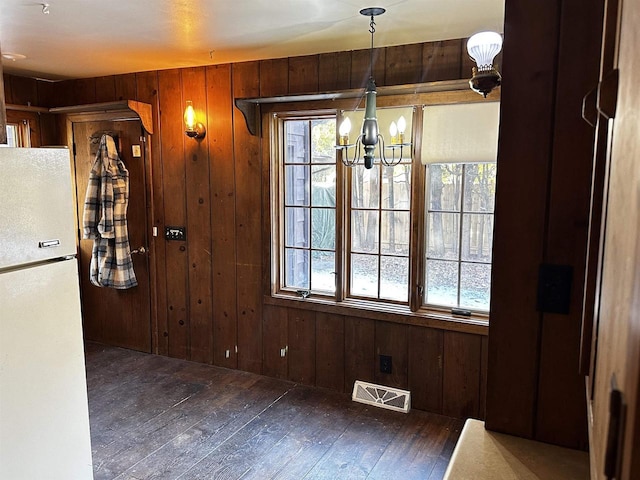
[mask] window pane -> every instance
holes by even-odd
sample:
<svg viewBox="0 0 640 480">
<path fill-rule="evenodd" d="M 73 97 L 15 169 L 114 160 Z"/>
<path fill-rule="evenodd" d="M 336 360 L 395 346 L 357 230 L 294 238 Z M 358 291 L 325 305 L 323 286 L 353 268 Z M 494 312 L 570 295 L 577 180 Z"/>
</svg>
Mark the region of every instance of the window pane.
<svg viewBox="0 0 640 480">
<path fill-rule="evenodd" d="M 408 302 L 408 282 L 409 260 L 407 257 L 389 257 L 381 256 L 380 271 L 380 297 L 385 299 Z"/>
<path fill-rule="evenodd" d="M 308 206 L 309 204 L 309 187 L 310 183 L 309 174 L 309 166 L 291 165 L 285 166 L 285 205 Z"/>
<path fill-rule="evenodd" d="M 371 255 L 365 255 L 351 254 L 351 287 L 350 291 L 353 295 L 377 298 L 378 294 L 378 257 Z"/>
<path fill-rule="evenodd" d="M 458 262 L 429 260 L 427 262 L 427 276 L 426 303 L 444 306 L 457 306 L 458 278 Z"/>
<path fill-rule="evenodd" d="M 400 164 L 393 167 L 382 167 L 383 178 L 382 191 L 382 208 L 400 210 L 409 210 L 410 206 L 411 164 Z"/>
<path fill-rule="evenodd" d="M 309 251 L 296 249 L 286 249 L 285 272 L 285 286 L 292 288 L 309 289 Z"/>
<path fill-rule="evenodd" d="M 309 241 L 308 237 L 309 231 L 309 209 L 305 208 L 286 208 L 285 211 L 286 218 L 285 223 L 285 232 L 286 246 L 291 247 L 309 247 Z"/>
<path fill-rule="evenodd" d="M 465 164 L 465 190 L 464 211 L 471 212 L 488 212 L 490 213 L 494 211 L 495 197 L 496 171 L 496 163 L 481 163 L 479 164 Z"/>
<path fill-rule="evenodd" d="M 360 165 L 352 169 L 352 200 L 351 204 L 352 208 L 370 208 L 374 209 L 379 208 L 379 164 L 374 164 L 373 168 L 369 170 L 365 169 L 364 166 Z"/>
<path fill-rule="evenodd" d="M 312 208 L 312 242 L 311 247 L 315 249 L 320 249 L 335 250 L 335 210 L 327 208 Z"/>
<path fill-rule="evenodd" d="M 285 124 L 286 144 L 285 155 L 285 163 L 309 163 L 309 156 L 307 151 L 309 140 L 309 121 L 287 121 Z"/>
<path fill-rule="evenodd" d="M 439 213 L 436 212 L 428 214 L 427 249 L 427 257 L 434 259 L 458 260 L 459 233 L 459 214 L 451 213 Z"/>
<path fill-rule="evenodd" d="M 326 206 L 335 207 L 336 201 L 336 168 L 335 163 L 330 165 L 314 166 L 312 168 L 312 183 L 311 187 L 312 191 L 312 204 L 315 206 Z"/>
<path fill-rule="evenodd" d="M 472 264 L 462 263 L 461 265 L 460 294 L 460 306 L 466 308 L 487 311 L 489 310 L 490 296 L 491 264 Z"/>
<path fill-rule="evenodd" d="M 410 227 L 410 212 L 400 212 L 382 211 L 382 234 L 381 253 L 385 254 L 402 255 L 409 255 Z"/>
<path fill-rule="evenodd" d="M 335 272 L 336 268 L 335 263 L 335 252 L 316 251 L 312 251 L 311 276 L 311 289 L 315 291 L 320 291 L 334 293 L 335 291 Z"/>
<path fill-rule="evenodd" d="M 378 224 L 379 211 L 356 210 L 352 211 L 351 234 L 351 251 L 356 252 L 378 253 L 378 243 L 379 239 Z"/>
<path fill-rule="evenodd" d="M 462 164 L 431 164 L 429 167 L 429 177 L 428 181 L 429 195 L 428 209 L 433 210 L 456 211 L 460 211 L 460 203 L 462 179 Z"/>
<path fill-rule="evenodd" d="M 492 255 L 493 225 L 493 214 L 463 214 L 462 261 L 485 262 L 490 263 Z"/>
<path fill-rule="evenodd" d="M 330 119 L 314 120 L 311 122 L 312 154 L 312 163 L 335 163 L 336 156 L 336 152 L 334 147 L 336 138 L 336 134 L 335 119 Z"/>
</svg>

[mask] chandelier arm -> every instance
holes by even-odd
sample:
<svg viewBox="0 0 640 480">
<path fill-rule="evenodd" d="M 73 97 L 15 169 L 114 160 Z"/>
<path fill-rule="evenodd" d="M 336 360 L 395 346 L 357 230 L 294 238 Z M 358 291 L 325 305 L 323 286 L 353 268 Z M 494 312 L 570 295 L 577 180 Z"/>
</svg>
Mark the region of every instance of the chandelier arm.
<svg viewBox="0 0 640 480">
<path fill-rule="evenodd" d="M 385 148 L 384 137 L 380 134 L 378 134 L 378 149 L 380 153 L 380 157 L 381 161 L 385 166 L 389 166 L 389 164 L 386 158 L 385 152 Z"/>
</svg>

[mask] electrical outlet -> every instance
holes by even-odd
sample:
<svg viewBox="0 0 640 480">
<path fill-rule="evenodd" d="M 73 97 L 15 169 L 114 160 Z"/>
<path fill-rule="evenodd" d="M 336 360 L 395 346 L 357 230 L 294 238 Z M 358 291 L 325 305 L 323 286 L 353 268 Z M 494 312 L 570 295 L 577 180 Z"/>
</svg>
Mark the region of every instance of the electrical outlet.
<svg viewBox="0 0 640 480">
<path fill-rule="evenodd" d="M 380 371 L 381 373 L 390 374 L 392 373 L 392 357 L 388 355 L 379 355 L 380 363 Z"/>
</svg>

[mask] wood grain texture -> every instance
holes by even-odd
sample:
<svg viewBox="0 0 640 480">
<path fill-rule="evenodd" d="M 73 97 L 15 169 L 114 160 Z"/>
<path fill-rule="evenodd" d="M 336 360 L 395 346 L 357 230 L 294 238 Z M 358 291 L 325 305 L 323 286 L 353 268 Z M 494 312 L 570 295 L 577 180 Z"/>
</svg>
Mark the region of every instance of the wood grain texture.
<svg viewBox="0 0 640 480">
<path fill-rule="evenodd" d="M 345 341 L 345 321 L 344 316 L 329 314 L 318 312 L 316 315 L 316 343 L 315 350 L 316 372 L 316 386 L 323 387 L 342 392 L 345 386 L 344 380 L 345 370 L 345 353 L 344 349 Z"/>
<path fill-rule="evenodd" d="M 556 1 L 526 3 L 510 2 L 505 7 L 505 38 L 509 38 L 510 47 L 504 50 L 503 77 L 512 79 L 501 88 L 501 104 L 510 106 L 501 110 L 500 135 L 496 197 L 492 277 L 492 292 L 486 423 L 487 428 L 528 438 L 533 437 L 536 411 L 537 385 L 540 353 L 538 348 L 541 331 L 541 315 L 536 309 L 536 299 L 538 268 L 543 259 L 544 250 L 550 159 L 554 115 L 556 64 L 554 60 L 557 47 L 559 9 Z M 524 129 L 519 127 L 521 107 L 528 110 L 528 122 L 540 128 Z M 537 46 L 524 59 L 518 51 L 533 43 Z M 527 175 L 523 177 L 521 167 L 524 163 L 530 167 Z M 535 74 L 527 67 L 533 64 L 537 66 Z"/>
<path fill-rule="evenodd" d="M 420 81 L 425 82 L 447 80 L 471 77 L 471 71 L 461 71 L 461 61 L 463 53 L 463 48 L 466 52 L 466 47 L 460 39 L 425 43 L 423 47 L 422 72 Z"/>
<path fill-rule="evenodd" d="M 406 390 L 408 386 L 408 326 L 378 321 L 375 324 L 375 373 L 374 378 L 376 383 L 383 385 L 400 388 Z M 380 355 L 392 356 L 392 372 L 389 374 L 380 372 Z"/>
<path fill-rule="evenodd" d="M 295 382 L 308 385 L 315 385 L 316 381 L 316 358 L 315 353 L 316 335 L 315 312 L 307 310 L 295 309 L 288 309 L 288 341 L 289 349 L 287 354 L 289 363 L 288 370 L 288 379 Z"/>
<path fill-rule="evenodd" d="M 116 96 L 121 86 L 133 84 L 135 88 L 134 99 L 152 105 L 152 118 L 155 134 L 147 138 L 151 143 L 150 148 L 151 166 L 153 173 L 151 181 L 152 199 L 152 227 L 156 227 L 158 231 L 158 236 L 149 236 L 151 261 L 152 279 L 156 279 L 152 282 L 152 297 L 156 300 L 152 305 L 152 325 L 153 351 L 167 356 L 168 350 L 167 298 L 166 281 L 166 247 L 163 235 L 164 229 L 164 205 L 163 172 L 158 86 L 158 73 L 153 71 L 133 75 L 133 82 L 130 75 L 115 76 Z"/>
<path fill-rule="evenodd" d="M 175 69 L 158 72 L 158 84 L 160 115 L 161 143 L 160 147 L 163 164 L 163 181 L 165 226 L 186 226 L 186 208 L 185 201 L 186 195 L 184 149 L 185 135 L 182 128 L 183 106 L 181 95 L 181 75 L 180 70 Z M 167 313 L 168 355 L 185 359 L 189 357 L 188 269 L 187 264 L 188 258 L 186 241 L 166 241 L 166 269 Z"/>
<path fill-rule="evenodd" d="M 96 99 L 95 99 L 97 103 L 113 101 L 116 100 L 115 89 L 115 83 L 114 76 L 113 75 L 100 77 L 95 78 Z M 131 97 L 132 100 L 136 97 Z"/>
<path fill-rule="evenodd" d="M 580 324 L 581 320 L 588 227 L 590 190 L 592 169 L 590 160 L 593 156 L 594 130 L 574 113 L 581 111 L 583 95 L 598 81 L 601 30 L 604 1 L 592 0 L 590 9 L 582 2 L 567 0 L 563 4 L 561 20 L 562 36 L 558 47 L 560 58 L 556 82 L 557 94 L 563 101 L 556 103 L 555 129 L 563 134 L 553 136 L 552 161 L 553 165 L 549 196 L 549 211 L 545 258 L 546 263 L 573 265 L 573 284 L 569 315 L 543 314 L 540 370 L 538 384 L 536 428 L 536 440 L 572 448 L 586 449 L 588 444 L 587 415 L 584 388 L 584 378 L 579 371 Z M 585 31 L 593 32 L 593 35 L 580 35 Z M 571 182 L 572 188 L 566 189 L 567 182 Z"/>
<path fill-rule="evenodd" d="M 6 102 L 21 105 L 39 106 L 37 86 L 37 80 L 31 78 L 27 78 L 12 76 L 10 76 L 10 80 L 11 102 Z"/>
<path fill-rule="evenodd" d="M 443 414 L 459 418 L 465 418 L 469 417 L 478 418 L 480 413 L 480 395 L 481 367 L 480 363 L 481 353 L 481 337 L 454 332 L 444 332 L 443 392 Z"/>
<path fill-rule="evenodd" d="M 7 104 L 16 104 L 13 100 L 12 79 L 13 76 L 5 73 L 3 73 L 2 78 L 2 95 L 4 95 L 4 102 Z"/>
<path fill-rule="evenodd" d="M 235 194 L 236 190 L 234 163 L 231 85 L 231 66 L 228 64 L 206 67 L 207 98 L 210 174 L 212 257 L 213 295 L 214 364 L 230 368 L 237 368 L 236 348 L 237 344 L 236 250 Z"/>
<path fill-rule="evenodd" d="M 318 82 L 319 60 L 318 55 L 308 55 L 310 56 L 292 57 L 289 58 L 289 94 L 293 94 L 314 92 L 318 91 Z"/>
<path fill-rule="evenodd" d="M 371 320 L 353 317 L 345 317 L 345 392 L 351 392 L 356 379 L 368 382 L 374 382 L 375 378 L 375 322 Z"/>
<path fill-rule="evenodd" d="M 189 360 L 205 363 L 213 363 L 213 353 L 212 294 L 212 281 L 211 254 L 212 246 L 211 229 L 210 188 L 208 146 L 209 140 L 206 135 L 203 139 L 185 137 L 185 149 L 186 213 L 188 262 L 189 331 L 190 343 Z M 183 98 L 192 101 L 199 121 L 206 125 L 206 114 L 207 110 L 205 72 L 204 67 L 181 69 Z"/>
<path fill-rule="evenodd" d="M 259 374 L 262 366 L 262 284 L 262 234 L 261 201 L 262 197 L 261 156 L 259 138 L 249 135 L 243 116 L 234 108 L 233 124 L 234 128 L 234 158 L 236 185 L 236 235 L 237 257 L 238 347 L 238 368 Z M 259 95 L 259 63 L 255 62 L 236 63 L 232 67 L 234 98 L 253 97 Z"/>
<path fill-rule="evenodd" d="M 412 393 L 412 407 L 436 413 L 442 413 L 443 362 L 444 358 L 444 339 L 442 330 L 433 329 L 410 326 L 409 331 L 408 385 L 409 389 Z"/>
<path fill-rule="evenodd" d="M 385 68 L 385 85 L 395 85 L 419 83 L 421 78 L 423 55 L 423 44 L 411 44 L 391 47 L 387 47 L 385 59 L 386 63 Z"/>
<path fill-rule="evenodd" d="M 139 74 L 123 74 L 114 76 L 114 90 L 115 100 L 127 100 L 135 98 L 137 85 L 136 86 L 137 77 L 141 76 L 143 77 L 147 75 L 155 75 L 155 72 L 143 72 Z"/>
<path fill-rule="evenodd" d="M 286 308 L 265 305 L 263 309 L 263 373 L 268 376 L 282 379 L 286 379 L 288 375 L 288 359 L 286 355 L 287 347 L 289 342 L 288 337 L 288 312 Z M 280 354 L 283 349 L 285 351 L 285 355 Z"/>
<path fill-rule="evenodd" d="M 356 50 L 352 51 L 351 72 L 351 81 L 350 88 L 365 88 L 371 73 L 370 68 L 370 49 L 365 50 Z M 383 48 L 374 48 L 373 57 L 373 75 L 377 86 L 386 85 L 385 80 L 385 54 L 386 50 Z"/>
<path fill-rule="evenodd" d="M 281 59 L 271 59 L 260 61 L 260 96 L 265 97 L 269 97 L 288 94 L 289 88 L 289 58 L 283 58 Z"/>
<path fill-rule="evenodd" d="M 320 54 L 318 71 L 319 75 L 318 86 L 319 91 L 333 91 L 345 89 L 349 89 L 351 81 L 351 65 L 352 61 L 351 56 L 351 50 L 344 52 L 336 52 Z"/>
</svg>

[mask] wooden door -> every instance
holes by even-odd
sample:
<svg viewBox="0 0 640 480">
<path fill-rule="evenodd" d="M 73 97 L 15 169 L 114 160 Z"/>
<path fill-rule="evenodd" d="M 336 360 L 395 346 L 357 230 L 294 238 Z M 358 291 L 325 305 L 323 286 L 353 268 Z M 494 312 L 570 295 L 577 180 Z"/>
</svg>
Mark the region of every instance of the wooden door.
<svg viewBox="0 0 640 480">
<path fill-rule="evenodd" d="M 89 281 L 89 270 L 93 241 L 80 238 L 79 258 L 84 330 L 86 339 L 151 353 L 151 319 L 150 296 L 149 245 L 147 235 L 147 212 L 145 154 L 144 143 L 140 141 L 144 134 L 139 120 L 123 121 L 90 121 L 73 123 L 73 139 L 75 146 L 75 169 L 79 223 L 81 227 L 86 190 L 90 171 L 94 162 L 100 139 L 103 133 L 110 133 L 117 138 L 116 144 L 121 158 L 130 174 L 130 193 L 127 217 L 129 239 L 138 286 L 124 290 L 96 287 Z"/>
<path fill-rule="evenodd" d="M 640 3 L 635 1 L 608 0 L 603 56 L 603 65 L 598 107 L 609 126 L 609 133 L 606 137 L 599 135 L 597 149 L 605 148 L 609 183 L 605 191 L 603 211 L 605 216 L 603 233 L 600 240 L 601 280 L 600 288 L 596 295 L 595 326 L 592 347 L 592 364 L 587 385 L 594 389 L 590 393 L 590 413 L 592 478 L 640 479 L 640 214 L 640 117 L 640 92 L 637 87 L 637 79 L 640 74 L 640 58 L 637 54 L 637 46 L 640 41 L 637 26 L 640 22 Z"/>
</svg>

